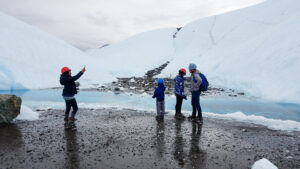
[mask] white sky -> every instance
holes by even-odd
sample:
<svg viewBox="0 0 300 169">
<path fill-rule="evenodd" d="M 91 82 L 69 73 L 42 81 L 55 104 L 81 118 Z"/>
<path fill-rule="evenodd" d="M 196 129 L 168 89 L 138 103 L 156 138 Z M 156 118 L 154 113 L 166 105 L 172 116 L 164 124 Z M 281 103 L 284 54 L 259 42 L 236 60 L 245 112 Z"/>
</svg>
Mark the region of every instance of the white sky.
<svg viewBox="0 0 300 169">
<path fill-rule="evenodd" d="M 204 17 L 252 5 L 265 0 L 0 0 L 0 11 L 13 16 L 25 22 L 38 27 L 47 32 L 63 39 L 69 43 L 81 49 L 94 48 L 98 47 L 105 43 L 114 43 L 129 37 L 135 34 L 158 28 L 171 27 L 180 27 L 191 21 Z"/>
</svg>

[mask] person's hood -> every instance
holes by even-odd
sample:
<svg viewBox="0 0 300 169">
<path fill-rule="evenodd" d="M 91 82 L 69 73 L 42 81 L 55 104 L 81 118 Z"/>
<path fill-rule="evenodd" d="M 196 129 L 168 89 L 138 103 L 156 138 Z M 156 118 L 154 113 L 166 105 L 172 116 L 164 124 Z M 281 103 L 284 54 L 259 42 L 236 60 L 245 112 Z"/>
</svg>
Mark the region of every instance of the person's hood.
<svg viewBox="0 0 300 169">
<path fill-rule="evenodd" d="M 165 88 L 164 84 L 158 84 L 158 87 L 161 88 Z"/>
<path fill-rule="evenodd" d="M 62 75 L 61 73 L 60 80 L 61 85 L 65 85 L 66 83 L 66 79 L 65 81 L 66 77 L 70 77 L 69 73 L 68 72 L 64 72 Z"/>
</svg>

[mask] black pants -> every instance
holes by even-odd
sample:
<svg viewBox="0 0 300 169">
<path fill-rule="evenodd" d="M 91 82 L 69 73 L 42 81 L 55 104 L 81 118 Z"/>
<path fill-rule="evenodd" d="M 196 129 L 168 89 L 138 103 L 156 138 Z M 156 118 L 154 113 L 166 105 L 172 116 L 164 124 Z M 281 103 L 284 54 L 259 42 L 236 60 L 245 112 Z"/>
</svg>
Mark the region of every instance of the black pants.
<svg viewBox="0 0 300 169">
<path fill-rule="evenodd" d="M 178 95 L 176 95 L 176 104 L 175 108 L 176 112 L 176 116 L 178 114 L 181 114 L 181 110 L 183 99 L 183 97 Z"/>
<path fill-rule="evenodd" d="M 69 113 L 71 109 L 71 106 L 73 110 L 71 116 L 72 117 L 74 118 L 78 109 L 77 103 L 75 98 L 71 100 L 65 100 L 66 105 L 65 118 L 68 118 L 69 117 Z"/>
</svg>

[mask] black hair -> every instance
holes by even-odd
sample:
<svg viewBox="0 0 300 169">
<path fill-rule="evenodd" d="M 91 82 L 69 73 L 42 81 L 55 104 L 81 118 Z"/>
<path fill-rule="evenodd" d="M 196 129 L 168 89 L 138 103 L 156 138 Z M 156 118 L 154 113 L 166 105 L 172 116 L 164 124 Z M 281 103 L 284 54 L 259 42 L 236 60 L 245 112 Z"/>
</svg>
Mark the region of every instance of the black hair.
<svg viewBox="0 0 300 169">
<path fill-rule="evenodd" d="M 64 76 L 69 76 L 69 72 L 71 71 L 67 71 L 62 74 Z"/>
<path fill-rule="evenodd" d="M 182 72 L 184 71 L 179 71 L 179 75 L 182 76 L 186 74 L 187 73 Z"/>
</svg>

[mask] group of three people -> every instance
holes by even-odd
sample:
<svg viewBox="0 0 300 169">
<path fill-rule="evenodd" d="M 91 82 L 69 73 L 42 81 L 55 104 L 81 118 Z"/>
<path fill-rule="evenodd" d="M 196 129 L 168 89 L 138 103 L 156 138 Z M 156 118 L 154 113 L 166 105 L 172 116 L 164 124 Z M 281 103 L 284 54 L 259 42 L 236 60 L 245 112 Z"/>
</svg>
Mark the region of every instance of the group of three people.
<svg viewBox="0 0 300 169">
<path fill-rule="evenodd" d="M 189 66 L 189 70 L 192 76 L 188 77 L 184 77 L 186 74 L 186 70 L 183 68 L 180 69 L 178 74 L 175 78 L 174 81 L 175 83 L 174 92 L 176 96 L 175 114 L 175 118 L 179 119 L 183 119 L 186 117 L 182 114 L 181 110 L 183 99 L 187 99 L 184 89 L 184 81 L 190 81 L 191 100 L 192 108 L 192 115 L 188 118 L 190 119 L 202 123 L 203 119 L 202 114 L 202 110 L 200 104 L 200 96 L 201 92 L 200 87 L 202 83 L 202 79 L 200 75 L 200 71 L 197 68 L 196 64 L 191 63 Z M 164 94 L 165 88 L 163 82 L 164 82 L 162 78 L 159 78 L 157 82 L 158 86 L 155 90 L 154 93 L 153 98 L 156 98 L 157 115 L 156 118 L 158 120 L 163 120 L 165 112 L 165 107 Z M 196 115 L 198 111 L 198 116 L 196 116 Z"/>
<path fill-rule="evenodd" d="M 194 119 L 202 122 L 203 118 L 202 117 L 202 112 L 200 104 L 200 96 L 201 92 L 200 87 L 202 80 L 200 76 L 200 73 L 195 64 L 189 64 L 189 70 L 192 75 L 188 78 L 184 77 L 186 74 L 186 70 L 183 68 L 179 70 L 179 73 L 174 80 L 175 80 L 175 84 L 176 106 L 175 105 L 176 112 L 175 117 L 180 119 L 184 119 L 185 117 L 181 112 L 181 108 L 183 99 L 187 99 L 184 90 L 184 81 L 189 79 L 190 83 L 190 89 L 192 96 L 191 102 L 193 107 L 192 116 L 188 117 L 191 119 Z M 78 110 L 77 102 L 74 96 L 77 94 L 77 87 L 75 81 L 79 79 L 83 74 L 86 71 L 85 66 L 77 75 L 73 76 L 71 74 L 71 70 L 67 67 L 63 67 L 61 70 L 60 84 L 64 86 L 63 90 L 62 95 L 65 101 L 66 107 L 64 121 L 67 122 L 74 122 L 76 113 Z M 155 90 L 153 97 L 156 98 L 157 114 L 157 119 L 163 119 L 165 113 L 165 109 L 164 94 L 165 88 L 163 83 L 163 79 L 159 78 L 158 81 L 158 86 Z M 73 110 L 70 117 L 69 117 L 71 106 Z M 196 111 L 198 111 L 198 117 L 196 117 Z"/>
</svg>

